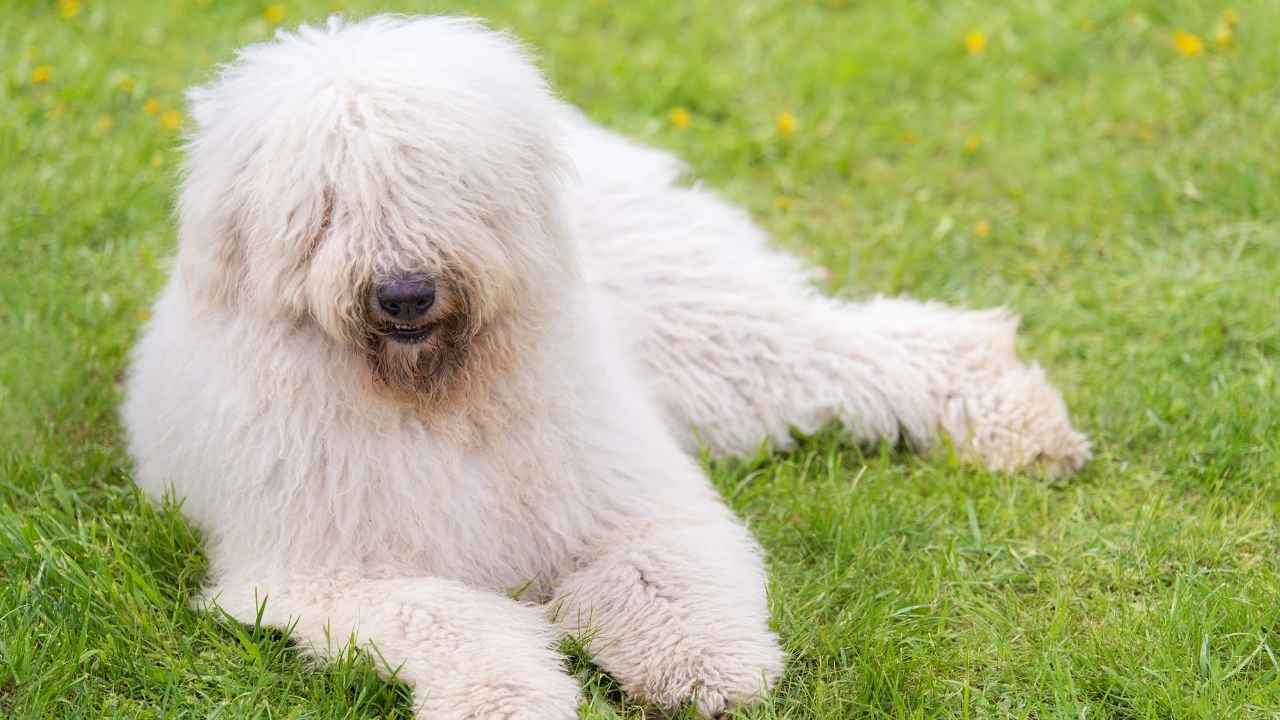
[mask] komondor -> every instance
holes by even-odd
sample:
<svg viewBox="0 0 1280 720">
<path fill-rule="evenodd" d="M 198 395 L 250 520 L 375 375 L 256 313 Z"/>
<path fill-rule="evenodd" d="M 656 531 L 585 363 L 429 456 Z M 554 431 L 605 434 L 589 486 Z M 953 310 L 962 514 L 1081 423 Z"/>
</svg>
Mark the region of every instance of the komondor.
<svg viewBox="0 0 1280 720">
<path fill-rule="evenodd" d="M 961 456 L 990 468 L 1066 475 L 1084 464 L 1090 451 L 1043 372 L 1015 356 L 1016 317 L 1002 310 L 968 311 L 896 298 L 847 303 L 816 294 L 801 263 L 776 251 L 747 216 L 705 189 L 681 184 L 678 160 L 598 128 L 554 95 L 518 43 L 467 19 L 379 17 L 299 30 L 247 48 L 209 84 L 190 92 L 194 121 L 179 204 L 180 242 L 172 274 L 134 356 L 123 410 L 138 483 L 156 499 L 171 492 L 207 542 L 209 570 L 206 598 L 241 620 L 290 625 L 301 645 L 321 657 L 353 641 L 377 653 L 412 688 L 421 718 L 576 718 L 579 690 L 554 648 L 562 634 L 580 634 L 591 657 L 637 701 L 671 708 L 690 701 L 707 717 L 762 698 L 783 669 L 784 656 L 770 627 L 762 549 L 711 488 L 691 451 L 726 455 L 789 445 L 793 426 L 806 433 L 838 419 L 859 442 L 898 441 L 924 452 L 946 438 Z"/>
</svg>

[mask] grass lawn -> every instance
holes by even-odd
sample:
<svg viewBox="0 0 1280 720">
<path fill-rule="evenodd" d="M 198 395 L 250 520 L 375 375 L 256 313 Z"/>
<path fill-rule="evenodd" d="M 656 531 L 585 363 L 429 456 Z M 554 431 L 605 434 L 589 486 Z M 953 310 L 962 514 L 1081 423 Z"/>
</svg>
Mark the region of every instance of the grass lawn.
<svg viewBox="0 0 1280 720">
<path fill-rule="evenodd" d="M 680 153 L 705 181 L 752 211 L 785 245 L 823 266 L 833 294 L 903 293 L 973 306 L 1006 304 L 1024 315 L 1023 351 L 1045 364 L 1095 445 L 1096 461 L 1063 485 L 957 467 L 954 462 L 848 448 L 834 431 L 806 440 L 798 451 L 709 467 L 718 487 L 764 542 L 770 555 L 773 618 L 793 660 L 770 704 L 739 714 L 751 718 L 1065 718 L 1069 719 L 1280 718 L 1280 51 L 1280 2 L 1172 0 L 983 1 L 753 0 L 429 3 L 363 0 L 345 3 L 348 12 L 461 10 L 488 17 L 538 48 L 557 87 L 602 123 Z M 410 715 L 406 692 L 379 680 L 370 661 L 357 654 L 313 671 L 281 634 L 187 609 L 204 567 L 199 541 L 174 508 L 152 509 L 132 487 L 115 412 L 126 354 L 162 280 L 174 239 L 172 208 L 187 85 L 204 79 L 241 44 L 269 37 L 272 25 L 324 18 L 330 2 L 0 2 L 0 718 L 366 718 Z M 610 681 L 574 657 L 586 685 L 584 718 L 654 717 L 624 704 Z"/>
</svg>

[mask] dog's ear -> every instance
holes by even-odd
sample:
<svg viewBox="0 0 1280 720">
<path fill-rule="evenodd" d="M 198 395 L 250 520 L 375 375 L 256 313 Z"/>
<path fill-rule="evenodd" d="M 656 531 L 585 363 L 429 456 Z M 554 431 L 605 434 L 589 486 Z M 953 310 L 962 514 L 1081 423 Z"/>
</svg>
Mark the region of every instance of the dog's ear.
<svg viewBox="0 0 1280 720">
<path fill-rule="evenodd" d="M 219 308 L 231 308 L 240 305 L 246 293 L 244 280 L 247 272 L 247 260 L 245 250 L 245 229 L 235 220 L 240 215 L 234 211 L 222 213 L 216 212 L 208 203 L 218 203 L 218 198 L 208 194 L 199 185 L 198 175 L 188 174 L 182 192 L 179 209 L 180 221 L 179 245 L 176 269 L 181 282 L 186 286 L 189 296 L 203 304 Z"/>
<path fill-rule="evenodd" d="M 194 123 L 184 146 L 184 168 L 177 208 L 179 219 L 178 253 L 176 267 L 178 280 L 187 288 L 189 296 L 199 302 L 221 307 L 233 306 L 239 301 L 245 260 L 242 249 L 243 233 L 234 220 L 239 214 L 235 208 L 224 207 L 227 199 L 223 189 L 234 172 L 217 156 L 210 137 L 219 114 L 216 91 L 209 86 L 196 86 L 186 92 L 190 113 Z"/>
</svg>

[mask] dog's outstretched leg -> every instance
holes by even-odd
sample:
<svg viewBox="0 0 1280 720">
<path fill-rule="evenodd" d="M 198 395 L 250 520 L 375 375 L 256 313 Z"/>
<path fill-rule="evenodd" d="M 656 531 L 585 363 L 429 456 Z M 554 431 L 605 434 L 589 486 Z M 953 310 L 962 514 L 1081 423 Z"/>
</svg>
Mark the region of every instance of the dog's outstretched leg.
<svg viewBox="0 0 1280 720">
<path fill-rule="evenodd" d="M 456 582 L 432 578 L 399 579 L 335 579 L 276 582 L 264 587 L 255 583 L 238 583 L 209 590 L 210 599 L 240 621 L 254 623 L 258 597 L 264 601 L 263 621 L 279 627 L 294 624 L 294 637 L 305 650 L 322 658 L 344 647 L 352 637 L 412 688 L 417 716 L 426 720 L 473 720 L 477 718 L 501 718 L 509 720 L 570 720 L 578 717 L 579 691 L 576 682 L 563 671 L 561 659 L 552 648 L 555 634 L 539 608 L 523 605 L 498 594 L 477 590 Z"/>
<path fill-rule="evenodd" d="M 1018 318 L 1002 310 L 965 311 L 938 304 L 888 298 L 853 304 L 826 298 L 788 281 L 785 265 L 775 286 L 762 282 L 759 268 L 747 268 L 737 275 L 704 266 L 666 271 L 662 280 L 679 288 L 652 288 L 645 298 L 634 297 L 624 311 L 635 317 L 637 355 L 643 360 L 669 420 L 694 444 L 695 439 L 720 456 L 750 453 L 767 439 L 777 448 L 791 445 L 791 427 L 810 433 L 831 420 L 841 420 L 861 443 L 904 440 L 913 448 L 926 452 L 948 435 L 962 457 L 998 470 L 1034 469 L 1056 478 L 1079 470 L 1090 455 L 1087 439 L 1072 427 L 1064 402 L 1038 366 L 1021 363 L 1013 349 Z"/>
<path fill-rule="evenodd" d="M 691 700 L 704 716 L 716 716 L 731 707 L 761 699 L 782 671 L 783 657 L 774 634 L 769 630 L 764 571 L 756 546 L 745 529 L 718 506 L 698 518 L 669 518 L 635 527 L 599 542 L 584 566 L 561 582 L 552 609 L 559 627 L 585 638 L 592 659 L 619 681 L 629 696 L 668 709 Z"/>
</svg>

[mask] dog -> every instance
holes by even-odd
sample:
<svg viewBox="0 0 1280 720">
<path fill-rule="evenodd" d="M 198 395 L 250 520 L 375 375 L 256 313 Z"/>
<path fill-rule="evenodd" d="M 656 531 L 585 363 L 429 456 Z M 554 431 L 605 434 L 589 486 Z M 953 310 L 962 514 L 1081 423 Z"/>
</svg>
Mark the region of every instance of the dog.
<svg viewBox="0 0 1280 720">
<path fill-rule="evenodd" d="M 855 303 L 821 297 L 802 263 L 775 250 L 746 214 L 704 189 L 683 184 L 680 161 L 602 129 L 553 94 L 528 53 L 513 39 L 466 18 L 382 17 L 298 29 L 245 49 L 208 84 L 190 91 L 193 118 L 178 208 L 179 244 L 173 269 L 131 360 L 122 412 L 137 483 L 154 499 L 174 495 L 205 540 L 210 568 L 203 600 L 241 620 L 288 626 L 304 649 L 321 657 L 353 642 L 371 648 L 412 687 L 420 718 L 576 718 L 580 691 L 553 647 L 566 634 L 582 637 L 589 656 L 637 701 L 671 709 L 690 702 L 706 717 L 763 699 L 784 668 L 784 654 L 770 628 L 762 550 L 711 487 L 694 454 L 722 456 L 790 446 L 794 434 L 838 421 L 860 443 L 900 442 L 922 453 L 947 443 L 962 457 L 994 469 L 1067 475 L 1089 459 L 1089 446 L 1041 369 L 1015 356 L 1016 317 L 1005 310 L 969 311 L 897 298 Z"/>
</svg>

